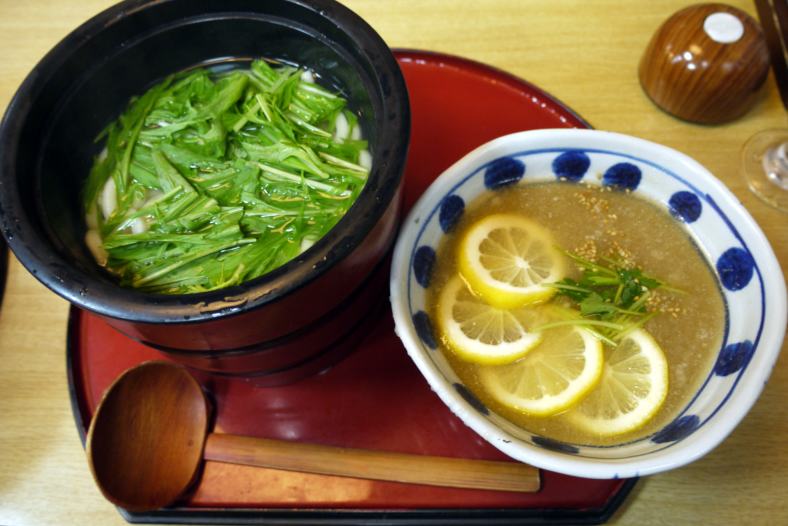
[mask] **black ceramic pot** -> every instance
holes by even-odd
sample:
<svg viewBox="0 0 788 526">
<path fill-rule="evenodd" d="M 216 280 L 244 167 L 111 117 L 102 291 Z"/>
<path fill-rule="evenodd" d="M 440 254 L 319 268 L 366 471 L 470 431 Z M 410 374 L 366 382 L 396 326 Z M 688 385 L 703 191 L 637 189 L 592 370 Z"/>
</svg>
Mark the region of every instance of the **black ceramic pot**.
<svg viewBox="0 0 788 526">
<path fill-rule="evenodd" d="M 380 37 L 357 15 L 331 0 L 131 0 L 117 5 L 91 19 L 59 43 L 29 74 L 12 100 L 0 126 L 0 226 L 11 250 L 26 268 L 44 284 L 76 306 L 98 314 L 127 335 L 170 354 L 175 359 L 206 370 L 237 374 L 263 375 L 306 364 L 357 328 L 362 318 L 385 293 L 384 285 L 375 291 L 374 269 L 380 272 L 397 230 L 400 208 L 400 191 L 409 136 L 409 110 L 406 88 L 395 58 Z M 374 160 L 367 184 L 345 217 L 322 239 L 297 258 L 266 275 L 242 285 L 208 293 L 171 296 L 150 294 L 119 287 L 112 276 L 97 265 L 83 241 L 86 228 L 79 194 L 94 157 L 103 146 L 93 139 L 125 106 L 131 96 L 141 93 L 164 76 L 196 65 L 261 57 L 307 65 L 328 83 L 342 87 L 360 118 Z"/>
</svg>

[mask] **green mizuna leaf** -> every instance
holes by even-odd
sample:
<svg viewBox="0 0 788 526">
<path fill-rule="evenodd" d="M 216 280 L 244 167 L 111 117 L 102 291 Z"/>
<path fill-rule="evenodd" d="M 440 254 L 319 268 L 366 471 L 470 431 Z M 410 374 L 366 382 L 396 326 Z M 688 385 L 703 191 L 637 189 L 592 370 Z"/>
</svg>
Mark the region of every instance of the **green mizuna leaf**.
<svg viewBox="0 0 788 526">
<path fill-rule="evenodd" d="M 628 268 L 614 261 L 606 260 L 610 266 L 588 260 L 570 252 L 565 254 L 580 267 L 582 275 L 578 280 L 566 278 L 551 285 L 557 289 L 557 295 L 568 298 L 576 307 L 579 315 L 560 322 L 563 326 L 575 324 L 585 326 L 594 332 L 605 342 L 614 343 L 630 331 L 641 326 L 657 313 L 647 311 L 646 304 L 652 291 L 661 288 L 673 290 L 658 279 L 648 276 L 640 268 Z"/>
<path fill-rule="evenodd" d="M 359 135 L 358 119 L 342 96 L 312 81 L 302 69 L 255 60 L 249 68 L 216 75 L 202 68 L 171 76 L 131 102 L 124 112 L 97 137 L 106 147 L 95 160 L 83 192 L 87 222 L 99 232 L 107 258 L 106 266 L 125 285 L 160 293 L 185 293 L 206 291 L 242 283 L 289 261 L 327 233 L 346 213 L 366 182 L 369 170 L 359 163 L 367 144 Z"/>
</svg>

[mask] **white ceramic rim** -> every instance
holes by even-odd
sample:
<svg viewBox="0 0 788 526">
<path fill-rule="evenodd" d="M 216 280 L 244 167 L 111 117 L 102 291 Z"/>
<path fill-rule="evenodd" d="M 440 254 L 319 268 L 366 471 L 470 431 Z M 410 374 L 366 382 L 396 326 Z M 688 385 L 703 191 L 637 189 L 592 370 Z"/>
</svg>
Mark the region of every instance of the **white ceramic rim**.
<svg viewBox="0 0 788 526">
<path fill-rule="evenodd" d="M 787 321 L 785 280 L 775 254 L 758 225 L 734 195 L 702 165 L 686 155 L 671 148 L 638 138 L 612 132 L 580 129 L 545 129 L 520 132 L 500 137 L 480 146 L 459 160 L 440 175 L 414 205 L 403 224 L 393 255 L 390 283 L 390 293 L 396 332 L 402 341 L 409 355 L 435 392 L 454 414 L 483 438 L 510 457 L 541 468 L 574 476 L 605 479 L 643 476 L 679 467 L 700 458 L 721 443 L 735 428 L 756 401 L 769 377 L 781 349 Z M 485 162 L 520 151 L 555 147 L 585 150 L 597 148 L 624 151 L 643 159 L 659 159 L 659 165 L 685 177 L 689 176 L 710 195 L 742 236 L 762 274 L 764 293 L 767 297 L 764 327 L 757 350 L 735 389 L 734 395 L 729 398 L 716 416 L 693 434 L 693 440 L 685 440 L 671 448 L 646 454 L 633 459 L 600 459 L 580 457 L 523 443 L 481 416 L 466 400 L 459 396 L 432 361 L 425 356 L 420 339 L 415 330 L 406 302 L 410 256 L 419 233 L 419 224 L 457 179 L 475 171 Z"/>
</svg>

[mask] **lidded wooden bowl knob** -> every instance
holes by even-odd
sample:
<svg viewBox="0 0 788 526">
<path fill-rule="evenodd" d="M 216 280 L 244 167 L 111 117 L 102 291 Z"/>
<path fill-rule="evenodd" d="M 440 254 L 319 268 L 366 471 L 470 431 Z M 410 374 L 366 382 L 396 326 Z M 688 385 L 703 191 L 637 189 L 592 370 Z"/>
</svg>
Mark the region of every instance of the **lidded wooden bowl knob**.
<svg viewBox="0 0 788 526">
<path fill-rule="evenodd" d="M 644 91 L 663 110 L 684 120 L 706 124 L 716 124 L 732 120 L 741 116 L 756 102 L 760 89 L 764 85 L 769 69 L 769 58 L 767 44 L 762 30 L 757 22 L 745 12 L 724 4 L 699 4 L 682 9 L 670 17 L 655 33 L 646 49 L 639 66 L 639 78 Z"/>
</svg>

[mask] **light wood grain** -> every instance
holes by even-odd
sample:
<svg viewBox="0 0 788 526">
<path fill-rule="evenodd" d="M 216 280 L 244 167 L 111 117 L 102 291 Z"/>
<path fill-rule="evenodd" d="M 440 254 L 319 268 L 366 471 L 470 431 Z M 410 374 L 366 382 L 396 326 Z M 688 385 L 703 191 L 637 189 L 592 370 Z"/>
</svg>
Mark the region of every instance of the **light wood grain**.
<svg viewBox="0 0 788 526">
<path fill-rule="evenodd" d="M 765 38 L 757 21 L 746 13 L 734 8 L 717 4 L 703 4 L 688 7 L 671 16 L 657 31 L 644 52 L 639 67 L 639 79 L 645 91 L 656 104 L 669 113 L 693 123 L 716 124 L 732 121 L 742 116 L 755 104 L 770 69 L 769 54 Z M 725 13 L 742 23 L 743 35 L 735 42 L 721 43 L 712 38 L 705 29 L 705 22 L 711 15 Z"/>
<path fill-rule="evenodd" d="M 207 436 L 204 454 L 204 459 L 228 463 L 280 469 L 299 472 L 313 473 L 438 486 L 519 492 L 536 492 L 540 486 L 539 470 L 526 464 L 409 454 L 373 450 L 345 448 L 225 434 L 212 433 Z"/>
<path fill-rule="evenodd" d="M 636 72 L 640 57 L 653 32 L 672 13 L 694 2 L 685 0 L 571 0 L 553 1 L 489 0 L 349 0 L 345 3 L 367 20 L 391 46 L 430 49 L 464 56 L 494 65 L 530 81 L 564 101 L 597 128 L 631 134 L 671 146 L 697 159 L 727 184 L 761 225 L 778 255 L 784 273 L 788 272 L 788 216 L 764 205 L 748 192 L 737 172 L 740 148 L 747 138 L 761 129 L 788 125 L 772 75 L 767 82 L 767 92 L 749 113 L 728 125 L 706 127 L 684 123 L 658 110 L 640 89 Z M 67 306 L 24 271 L 12 257 L 0 318 L 0 525 L 121 525 L 126 523 L 94 487 L 72 418 L 67 391 L 64 354 Z M 628 525 L 727 524 L 788 524 L 788 407 L 788 356 L 785 348 L 757 405 L 726 441 L 709 455 L 687 467 L 643 480 L 611 523 Z M 106 0 L 0 0 L 0 109 L 4 109 L 22 79 L 47 50 L 79 24 L 112 3 Z M 727 2 L 755 15 L 751 1 L 731 0 Z"/>
</svg>

